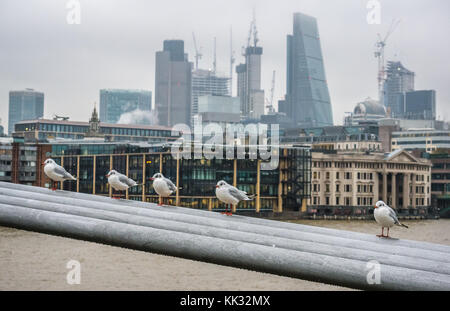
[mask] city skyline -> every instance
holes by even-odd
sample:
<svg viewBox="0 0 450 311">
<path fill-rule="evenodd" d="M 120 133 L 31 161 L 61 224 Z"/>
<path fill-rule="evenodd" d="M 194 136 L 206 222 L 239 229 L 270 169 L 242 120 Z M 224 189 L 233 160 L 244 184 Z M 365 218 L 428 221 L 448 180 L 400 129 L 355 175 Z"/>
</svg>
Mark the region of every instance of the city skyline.
<svg viewBox="0 0 450 311">
<path fill-rule="evenodd" d="M 386 45 L 386 60 L 398 60 L 416 73 L 416 89 L 436 89 L 437 116 L 450 120 L 450 92 L 446 87 L 450 80 L 446 57 L 449 53 L 448 43 L 438 39 L 440 34 L 443 39 L 450 23 L 446 15 L 450 6 L 447 1 L 435 1 L 433 7 L 422 1 L 397 1 L 393 3 L 381 1 L 381 25 L 369 25 L 366 19 L 368 12 L 367 1 L 340 2 L 330 1 L 286 1 L 281 5 L 273 1 L 230 1 L 225 4 L 214 1 L 200 1 L 194 5 L 175 1 L 170 5 L 158 4 L 158 10 L 151 10 L 152 5 L 141 1 L 126 2 L 122 1 L 89 3 L 81 0 L 81 25 L 67 25 L 65 2 L 31 1 L 24 7 L 12 1 L 3 1 L 0 5 L 0 41 L 2 45 L 0 61 L 0 114 L 5 128 L 8 121 L 8 91 L 16 89 L 34 88 L 45 94 L 45 118 L 54 114 L 70 116 L 71 121 L 89 119 L 93 103 L 99 101 L 98 92 L 103 88 L 149 89 L 154 94 L 155 52 L 161 50 L 161 41 L 171 38 L 185 40 L 185 52 L 189 54 L 189 61 L 193 62 L 194 49 L 191 34 L 194 30 L 204 55 L 199 64 L 199 68 L 212 68 L 213 52 L 213 37 L 217 37 L 218 72 L 229 73 L 229 27 L 233 27 L 233 44 L 237 63 L 244 62 L 239 49 L 245 44 L 254 6 L 260 46 L 264 48 L 262 59 L 262 88 L 269 93 L 273 69 L 277 74 L 274 103 L 284 97 L 286 86 L 286 35 L 292 31 L 292 13 L 300 12 L 317 18 L 327 79 L 335 124 L 342 124 L 344 112 L 352 110 L 356 103 L 367 97 L 377 98 L 377 62 L 373 54 L 377 33 L 385 34 L 393 17 L 403 20 Z M 233 90 L 236 95 L 236 75 L 233 76 Z M 201 19 L 195 17 L 196 10 L 202 10 Z"/>
</svg>

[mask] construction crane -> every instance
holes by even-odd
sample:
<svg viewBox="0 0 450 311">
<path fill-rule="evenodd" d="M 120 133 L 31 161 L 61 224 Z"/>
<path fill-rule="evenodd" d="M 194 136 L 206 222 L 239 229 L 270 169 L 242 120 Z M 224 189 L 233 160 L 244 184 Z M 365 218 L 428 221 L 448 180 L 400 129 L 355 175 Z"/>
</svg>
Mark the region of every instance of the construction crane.
<svg viewBox="0 0 450 311">
<path fill-rule="evenodd" d="M 382 105 L 384 98 L 384 83 L 386 79 L 385 74 L 385 66 L 384 49 L 386 45 L 387 40 L 396 28 L 400 22 L 400 20 L 392 20 L 390 27 L 387 32 L 384 38 L 381 38 L 380 34 L 378 34 L 378 40 L 375 45 L 376 49 L 374 54 L 378 61 L 378 82 L 379 100 Z"/>
<path fill-rule="evenodd" d="M 201 53 L 197 46 L 196 40 L 194 32 L 192 33 L 194 45 L 195 51 L 196 71 L 198 68 L 198 63 L 199 59 L 201 59 L 203 55 Z"/>
<path fill-rule="evenodd" d="M 269 99 L 268 101 L 266 97 L 266 107 L 268 113 L 274 113 L 275 111 L 273 107 L 274 92 L 275 84 L 275 80 L 276 72 L 274 69 L 273 73 L 271 86 L 270 95 L 270 101 Z"/>
</svg>

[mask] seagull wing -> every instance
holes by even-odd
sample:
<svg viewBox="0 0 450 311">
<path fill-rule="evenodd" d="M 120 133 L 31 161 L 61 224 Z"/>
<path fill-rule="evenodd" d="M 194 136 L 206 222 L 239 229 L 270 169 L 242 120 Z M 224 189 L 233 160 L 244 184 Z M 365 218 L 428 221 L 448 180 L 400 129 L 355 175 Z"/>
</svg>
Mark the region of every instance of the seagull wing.
<svg viewBox="0 0 450 311">
<path fill-rule="evenodd" d="M 386 206 L 388 210 L 389 214 L 390 217 L 394 219 L 394 223 L 396 224 L 400 224 L 399 223 L 396 212 L 390 207 L 388 206 Z"/>
<path fill-rule="evenodd" d="M 72 175 L 65 170 L 62 166 L 56 165 L 54 167 L 54 173 L 58 175 L 59 175 L 65 179 L 75 179 Z"/>
<path fill-rule="evenodd" d="M 120 174 L 119 177 L 119 181 L 124 184 L 125 184 L 130 187 L 131 187 L 137 184 L 136 183 L 134 180 L 133 180 L 122 174 Z"/>
<path fill-rule="evenodd" d="M 169 188 L 172 192 L 176 191 L 177 188 L 176 187 L 170 179 L 164 178 L 163 180 L 165 181 Z"/>
<path fill-rule="evenodd" d="M 251 200 L 246 194 L 245 192 L 241 191 L 236 188 L 232 186 L 229 186 L 228 189 L 229 194 L 240 201 L 245 200 Z"/>
</svg>

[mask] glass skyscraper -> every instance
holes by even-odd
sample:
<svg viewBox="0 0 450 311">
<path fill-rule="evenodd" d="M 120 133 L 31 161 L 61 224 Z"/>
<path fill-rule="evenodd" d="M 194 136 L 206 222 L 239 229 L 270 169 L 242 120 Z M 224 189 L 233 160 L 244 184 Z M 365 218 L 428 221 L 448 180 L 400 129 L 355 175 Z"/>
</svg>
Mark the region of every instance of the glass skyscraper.
<svg viewBox="0 0 450 311">
<path fill-rule="evenodd" d="M 151 112 L 151 102 L 152 94 L 150 91 L 140 90 L 107 89 L 102 89 L 100 92 L 100 121 L 106 123 L 117 123 L 119 120 L 122 114 L 138 110 Z"/>
<path fill-rule="evenodd" d="M 44 93 L 34 91 L 33 89 L 26 89 L 22 91 L 9 91 L 9 113 L 8 130 L 8 134 L 11 135 L 14 131 L 14 125 L 18 122 L 24 120 L 34 120 L 43 117 L 44 107 Z"/>
<path fill-rule="evenodd" d="M 287 36 L 287 85 L 286 102 L 280 111 L 285 113 L 292 118 L 293 125 L 303 127 L 328 126 L 333 125 L 332 110 L 328 88 L 326 80 L 317 22 L 315 18 L 301 13 L 294 13 L 293 28 L 293 34 Z"/>
<path fill-rule="evenodd" d="M 190 125 L 191 117 L 191 100 L 192 64 L 188 60 L 188 56 L 184 51 L 184 41 L 180 40 L 164 40 L 163 51 L 156 52 L 155 73 L 155 108 L 158 115 L 159 125 L 172 126 L 180 123 Z"/>
</svg>

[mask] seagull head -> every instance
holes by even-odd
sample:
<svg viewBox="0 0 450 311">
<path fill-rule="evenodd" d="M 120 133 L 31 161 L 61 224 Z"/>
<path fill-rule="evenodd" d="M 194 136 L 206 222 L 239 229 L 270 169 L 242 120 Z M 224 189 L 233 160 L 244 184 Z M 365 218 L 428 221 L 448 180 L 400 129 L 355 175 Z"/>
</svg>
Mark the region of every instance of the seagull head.
<svg viewBox="0 0 450 311">
<path fill-rule="evenodd" d="M 51 164 L 55 164 L 55 161 L 52 159 L 48 159 L 46 160 L 41 164 L 44 165 Z"/>
<path fill-rule="evenodd" d="M 374 207 L 374 208 L 378 208 L 387 205 L 382 201 L 378 201 Z"/>
<path fill-rule="evenodd" d="M 107 175 L 105 176 L 109 178 L 111 176 L 116 174 L 118 172 L 114 170 L 110 170 L 112 171 L 109 171 Z"/>
<path fill-rule="evenodd" d="M 216 188 L 220 188 L 220 187 L 228 185 L 225 181 L 222 180 L 218 182 L 216 186 Z"/>
<path fill-rule="evenodd" d="M 154 180 L 158 178 L 163 178 L 163 175 L 160 173 L 156 173 L 149 179 L 153 181 Z"/>
</svg>

